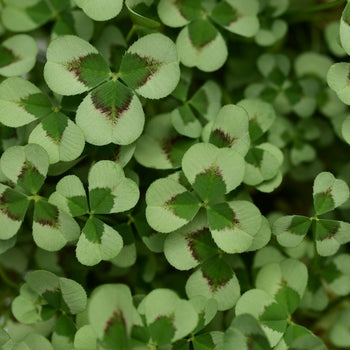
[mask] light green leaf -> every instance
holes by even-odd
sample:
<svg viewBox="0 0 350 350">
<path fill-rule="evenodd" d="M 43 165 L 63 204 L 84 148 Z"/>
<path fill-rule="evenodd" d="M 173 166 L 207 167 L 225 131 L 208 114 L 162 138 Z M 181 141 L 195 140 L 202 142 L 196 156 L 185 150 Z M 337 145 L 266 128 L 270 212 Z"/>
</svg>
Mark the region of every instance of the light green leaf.
<svg viewBox="0 0 350 350">
<path fill-rule="evenodd" d="M 77 314 L 84 311 L 86 307 L 87 301 L 87 297 L 86 293 L 84 289 L 80 284 L 73 280 L 61 277 L 59 279 L 59 287 L 62 293 L 62 297 L 64 301 L 68 307 L 71 314 Z"/>
<path fill-rule="evenodd" d="M 276 19 L 271 22 L 266 24 L 268 25 L 264 25 L 260 27 L 256 35 L 255 36 L 255 40 L 258 45 L 266 47 L 266 46 L 270 46 L 274 44 L 283 38 L 286 34 L 288 30 L 288 25 L 284 20 L 278 19 Z"/>
<path fill-rule="evenodd" d="M 2 240 L 4 239 L 0 239 L 0 255 L 6 252 L 15 246 L 17 239 L 17 237 L 15 236 L 11 237 L 13 238 Z M 1 226 L 3 224 L 1 223 L 0 223 Z M 4 227 L 3 225 L 2 227 Z"/>
<path fill-rule="evenodd" d="M 249 314 L 242 314 L 235 317 L 230 327 L 225 331 L 224 340 L 224 350 L 235 349 L 249 349 L 249 345 L 250 346 L 256 347 L 262 350 L 270 350 L 271 348 L 269 343 L 264 332 L 258 322 L 254 317 Z"/>
<path fill-rule="evenodd" d="M 105 160 L 95 163 L 91 168 L 88 176 L 89 186 L 89 194 L 90 208 L 94 213 L 103 214 L 122 212 L 130 209 L 135 206 L 138 201 L 140 195 L 138 187 L 136 183 L 130 179 L 125 177 L 122 167 L 117 163 Z"/>
<path fill-rule="evenodd" d="M 117 16 L 121 10 L 123 5 L 123 0 L 74 0 L 77 6 L 78 6 L 91 18 L 96 21 L 105 21 L 113 18 Z"/>
<path fill-rule="evenodd" d="M 242 108 L 235 105 L 224 105 L 219 111 L 213 122 L 209 142 L 219 147 L 229 147 L 233 149 L 243 156 L 245 156 L 250 146 L 250 139 L 248 127 L 249 118 L 247 112 Z"/>
<path fill-rule="evenodd" d="M 222 67 L 226 60 L 228 55 L 228 52 L 225 41 L 219 32 L 211 23 L 206 20 L 197 20 L 181 30 L 176 40 L 176 44 L 180 60 L 182 64 L 188 67 L 196 67 L 205 72 L 212 72 L 217 70 Z"/>
<path fill-rule="evenodd" d="M 222 26 L 227 30 L 236 34 L 241 35 L 245 37 L 251 37 L 255 35 L 258 31 L 259 27 L 259 22 L 257 16 L 259 9 L 259 5 L 258 1 L 254 0 L 249 0 L 244 2 L 237 0 L 225 0 L 219 2 L 215 7 L 211 13 L 211 17 L 214 21 Z"/>
<path fill-rule="evenodd" d="M 1 169 L 5 176 L 18 185 L 27 191 L 33 194 L 37 193 L 43 184 L 46 176 L 49 164 L 49 160 L 47 152 L 41 146 L 34 144 L 28 144 L 25 146 L 14 146 L 7 149 L 2 155 L 0 161 Z"/>
<path fill-rule="evenodd" d="M 24 324 L 30 324 L 35 323 L 41 320 L 40 314 L 38 309 L 36 305 L 36 300 L 39 295 L 32 290 L 26 283 L 20 289 L 20 293 L 13 301 L 11 305 L 11 310 L 15 318 L 20 322 Z"/>
<path fill-rule="evenodd" d="M 283 175 L 281 170 L 279 171 L 278 171 L 277 175 L 271 179 L 263 182 L 256 186 L 255 188 L 261 192 L 267 193 L 271 193 L 272 192 L 278 187 L 279 187 L 282 182 L 283 178 Z"/>
<path fill-rule="evenodd" d="M 271 228 L 268 220 L 263 216 L 262 217 L 261 225 L 259 229 L 259 230 L 255 235 L 253 239 L 252 243 L 247 251 L 252 251 L 259 250 L 265 246 L 267 245 L 270 240 L 271 236 Z"/>
<path fill-rule="evenodd" d="M 350 242 L 350 224 L 346 222 L 341 221 L 320 219 L 321 220 L 316 221 L 315 227 L 316 245 L 317 252 L 322 256 L 328 256 L 333 255 L 337 252 L 341 245 Z"/>
<path fill-rule="evenodd" d="M 244 173 L 244 161 L 242 156 L 233 149 L 225 148 L 220 149 L 213 145 L 208 143 L 199 143 L 192 146 L 184 155 L 182 161 L 182 168 L 185 175 L 190 183 L 198 188 L 196 190 L 202 199 L 217 198 L 221 195 L 228 193 L 241 184 Z M 214 187 L 209 188 L 201 187 L 204 183 L 212 178 L 213 181 L 211 185 L 220 186 L 220 191 L 216 195 L 213 191 Z"/>
<path fill-rule="evenodd" d="M 5 0 L 6 5 L 3 10 L 2 15 L 2 20 L 6 28 L 12 31 L 17 32 L 30 31 L 41 26 L 60 12 L 69 6 L 71 6 L 69 0 L 60 0 L 62 1 L 49 0 L 45 1 L 41 0 L 21 0 L 19 1 Z"/>
<path fill-rule="evenodd" d="M 181 27 L 187 24 L 192 20 L 200 17 L 201 11 L 202 9 L 200 0 L 186 0 L 182 1 L 174 0 L 160 0 L 157 8 L 159 16 L 161 20 L 166 26 L 173 27 Z"/>
<path fill-rule="evenodd" d="M 347 254 L 338 254 L 323 268 L 322 272 L 322 276 L 327 283 L 330 290 L 337 295 L 345 296 L 345 295 L 349 294 L 350 290 L 350 256 Z"/>
<path fill-rule="evenodd" d="M 147 98 L 156 99 L 162 98 L 168 95 L 174 90 L 178 83 L 180 78 L 180 72 L 177 53 L 175 45 L 169 38 L 159 33 L 155 33 L 144 36 L 131 45 L 126 52 L 121 62 L 119 74 L 121 79 L 131 88 L 140 95 Z"/>
<path fill-rule="evenodd" d="M 207 299 L 206 297 L 199 295 L 196 296 L 190 299 L 190 301 L 197 313 L 199 317 L 198 323 L 197 326 L 193 332 L 193 333 L 197 333 L 199 330 L 203 329 L 206 325 L 210 323 L 217 313 L 217 302 L 213 299 Z"/>
<path fill-rule="evenodd" d="M 33 224 L 32 228 L 33 232 L 33 238 L 37 246 L 48 251 L 56 251 L 61 249 L 67 242 L 75 240 L 79 237 L 80 229 L 79 225 L 75 221 L 68 213 L 45 201 L 41 200 L 35 202 L 33 218 Z"/>
<path fill-rule="evenodd" d="M 326 81 L 327 73 L 333 62 L 328 56 L 320 54 L 315 52 L 310 51 L 308 52 L 304 52 L 298 56 L 294 63 L 295 67 L 295 71 L 298 77 L 301 77 L 307 75 L 315 76 L 319 78 L 323 81 Z"/>
<path fill-rule="evenodd" d="M 340 21 L 339 34 L 341 46 L 342 46 L 347 54 L 350 55 L 350 42 L 349 38 L 350 32 L 350 7 L 347 3 L 342 13 L 341 19 Z"/>
<path fill-rule="evenodd" d="M 1 328 L 0 329 L 0 345 L 4 345 L 6 342 L 10 340 L 10 337 L 6 331 Z"/>
<path fill-rule="evenodd" d="M 345 141 L 349 144 L 350 144 L 350 116 L 347 116 L 344 120 L 341 125 L 341 133 Z"/>
<path fill-rule="evenodd" d="M 155 17 L 156 13 L 153 13 L 152 9 L 153 0 L 125 0 L 125 4 L 130 14 L 132 20 L 135 24 L 149 28 L 158 28 L 161 24 Z"/>
<path fill-rule="evenodd" d="M 195 93 L 190 99 L 188 103 L 200 113 L 205 119 L 209 121 L 214 119 L 219 111 L 221 105 L 221 101 L 222 95 L 221 90 L 219 86 L 215 81 L 211 80 L 207 80 Z"/>
<path fill-rule="evenodd" d="M 347 185 L 343 180 L 337 179 L 329 172 L 323 172 L 318 174 L 314 181 L 313 190 L 314 207 L 317 215 L 321 215 L 334 209 L 344 203 L 349 197 L 349 189 Z"/>
<path fill-rule="evenodd" d="M 108 65 L 104 59 L 93 46 L 86 41 L 76 36 L 69 35 L 59 37 L 51 42 L 47 49 L 47 61 L 44 68 L 44 78 L 50 89 L 59 94 L 64 95 L 73 95 L 81 93 L 95 87 L 104 81 L 109 77 L 110 71 Z"/>
<path fill-rule="evenodd" d="M 54 350 L 54 349 L 49 340 L 44 337 L 43 335 L 35 333 L 29 333 L 19 342 L 13 347 L 13 350 L 34 350 L 38 349 L 43 350 Z"/>
<path fill-rule="evenodd" d="M 160 114 L 150 119 L 146 126 L 144 131 L 140 138 L 137 141 L 134 155 L 137 162 L 144 166 L 159 169 L 169 169 L 181 167 L 181 160 L 186 150 L 195 142 L 179 135 L 173 127 L 170 114 Z"/>
<path fill-rule="evenodd" d="M 21 193 L 14 190 L 0 183 L 0 225 L 2 228 L 0 232 L 0 240 L 7 240 L 11 238 L 16 234 L 20 227 L 24 218 L 26 212 L 29 204 L 29 200 L 26 196 Z M 8 243 L 4 245 L 11 245 L 11 242 Z"/>
<path fill-rule="evenodd" d="M 76 35 L 87 41 L 91 39 L 94 29 L 94 24 L 92 20 L 87 16 L 86 16 L 84 12 L 80 10 L 70 10 L 69 12 L 65 12 L 61 14 L 60 18 L 57 18 L 53 27 L 51 35 L 51 40 L 63 35 Z"/>
<path fill-rule="evenodd" d="M 326 42 L 329 49 L 332 54 L 338 57 L 343 57 L 347 55 L 344 49 L 341 44 L 340 39 L 340 24 L 338 20 L 330 22 L 329 22 L 325 28 L 325 29 L 324 33 Z M 342 31 L 346 32 L 346 30 L 348 30 L 349 25 L 347 24 L 343 24 L 343 28 Z"/>
<path fill-rule="evenodd" d="M 252 99 L 245 99 L 238 102 L 237 106 L 244 108 L 248 114 L 249 118 L 249 130 L 251 141 L 254 141 L 261 137 L 272 125 L 276 119 L 276 115 L 274 110 L 271 104 L 261 101 L 263 100 L 256 99 L 250 98 Z"/>
<path fill-rule="evenodd" d="M 32 271 L 27 275 L 26 280 L 28 287 L 33 291 L 39 295 L 41 295 L 45 293 L 50 291 L 53 292 L 57 291 L 59 288 L 59 277 L 54 274 L 48 271 L 44 270 L 35 270 L 33 271 Z"/>
<path fill-rule="evenodd" d="M 85 265 L 90 266 L 96 265 L 102 260 L 110 260 L 119 254 L 123 246 L 123 240 L 119 233 L 111 227 L 95 217 L 90 217 L 83 228 L 77 244 L 76 255 L 79 262 Z"/>
<path fill-rule="evenodd" d="M 97 344 L 97 337 L 95 332 L 93 328 L 90 324 L 87 324 L 78 329 L 75 335 L 74 340 L 74 348 L 78 350 L 96 350 Z"/>
<path fill-rule="evenodd" d="M 251 289 L 243 294 L 237 302 L 235 310 L 237 316 L 244 314 L 250 314 L 258 320 L 268 339 L 271 347 L 276 345 L 282 337 L 287 327 L 287 312 L 284 307 L 277 303 L 274 298 L 264 291 L 259 289 Z"/>
<path fill-rule="evenodd" d="M 179 270 L 187 270 L 195 267 L 200 263 L 208 259 L 219 252 L 211 236 L 211 234 L 207 226 L 207 220 L 204 212 L 200 212 L 191 222 L 180 229 L 167 235 L 164 245 L 164 253 L 166 258 L 170 264 Z"/>
<path fill-rule="evenodd" d="M 335 322 L 333 323 L 329 332 L 329 336 L 331 343 L 335 345 L 336 347 L 345 348 L 350 346 L 350 334 L 349 330 L 350 324 L 350 310 L 347 306 L 347 308 L 342 309 L 339 313 Z"/>
<path fill-rule="evenodd" d="M 63 160 L 64 162 L 71 161 L 78 158 L 84 149 L 85 141 L 82 130 L 65 115 L 59 112 L 53 112 L 43 119 L 41 123 L 31 132 L 28 142 L 38 144 L 44 148 L 48 153 L 50 164 L 56 163 Z"/>
<path fill-rule="evenodd" d="M 177 132 L 182 135 L 193 138 L 198 138 L 201 134 L 202 130 L 202 126 L 200 122 L 192 111 L 188 104 L 183 105 L 177 108 L 171 112 L 171 117 L 172 123 Z"/>
<path fill-rule="evenodd" d="M 228 253 L 240 253 L 248 250 L 251 245 L 252 245 L 254 236 L 258 233 L 262 222 L 262 216 L 258 208 L 250 202 L 237 200 L 224 203 L 211 205 L 207 209 L 209 227 L 215 242 L 222 250 Z"/>
<path fill-rule="evenodd" d="M 134 322 L 134 316 L 136 311 L 133 305 L 132 296 L 128 286 L 121 284 L 104 284 L 94 289 L 91 295 L 88 307 L 88 318 L 91 325 L 98 338 L 106 343 L 110 347 L 116 349 L 127 349 L 127 339 L 130 335 L 132 326 Z"/>
<path fill-rule="evenodd" d="M 73 175 L 68 175 L 59 181 L 56 186 L 56 191 L 49 197 L 49 202 L 55 205 L 59 208 L 69 213 L 73 216 L 78 216 L 86 214 L 89 210 L 85 190 L 81 181 L 77 176 Z"/>
<path fill-rule="evenodd" d="M 341 63 L 336 63 L 332 65 L 328 71 L 327 76 L 327 81 L 330 88 L 335 91 L 339 99 L 344 103 L 348 105 L 350 104 L 350 82 L 348 79 L 350 68 L 350 64 L 346 62 L 339 62 Z"/>
<path fill-rule="evenodd" d="M 278 173 L 282 164 L 283 159 L 283 155 L 281 151 L 275 146 L 271 144 L 265 143 L 254 147 L 250 148 L 245 158 L 246 162 L 244 179 L 242 180 L 248 185 L 254 186 L 264 182 L 262 181 L 270 180 L 275 177 Z"/>
<path fill-rule="evenodd" d="M 232 268 L 221 258 L 214 258 L 202 265 L 200 269 L 191 274 L 186 283 L 186 294 L 191 299 L 199 295 L 206 297 L 207 299 L 214 298 L 217 303 L 219 311 L 227 310 L 233 307 L 240 295 L 240 287 L 239 282 Z"/>
<path fill-rule="evenodd" d="M 20 77 L 13 77 L 5 80 L 0 84 L 0 122 L 11 127 L 19 127 L 27 124 L 37 119 L 46 115 L 51 112 L 51 105 L 46 96 L 42 93 L 40 89 L 30 82 Z"/>
<path fill-rule="evenodd" d="M 307 233 L 311 225 L 311 221 L 308 217 L 296 215 L 292 215 L 290 216 L 284 216 L 274 221 L 272 228 L 273 233 L 277 236 L 277 240 L 280 245 L 287 247 L 295 247 L 299 245 L 302 241 Z"/>
<path fill-rule="evenodd" d="M 28 72 L 34 67 L 36 60 L 36 56 L 38 52 L 38 46 L 35 40 L 31 36 L 23 34 L 19 34 L 11 37 L 2 42 L 0 46 L 0 75 L 8 77 L 15 76 L 19 76 L 24 74 Z"/>
<path fill-rule="evenodd" d="M 264 290 L 276 299 L 279 304 L 285 307 L 289 314 L 292 314 L 298 306 L 300 301 L 302 298 L 306 288 L 308 280 L 308 271 L 306 266 L 298 260 L 292 259 L 286 259 L 279 263 L 272 263 L 264 265 L 258 273 L 255 283 L 256 288 Z"/>
<path fill-rule="evenodd" d="M 176 230 L 191 221 L 198 211 L 200 207 L 200 203 L 196 196 L 192 193 L 187 191 L 186 188 L 180 185 L 177 181 L 167 178 L 157 180 L 151 184 L 146 193 L 146 201 L 147 205 L 146 210 L 146 217 L 150 226 L 157 231 L 167 233 Z"/>
<path fill-rule="evenodd" d="M 156 289 L 152 291 L 143 299 L 138 308 L 139 313 L 145 316 L 146 323 L 150 332 L 151 339 L 156 342 L 162 344 L 166 344 L 173 342 L 186 336 L 196 327 L 198 320 L 198 315 L 194 308 L 190 302 L 179 298 L 175 292 L 169 289 Z M 167 334 L 165 339 L 163 332 Z"/>
<path fill-rule="evenodd" d="M 141 135 L 144 124 L 144 114 L 141 103 L 136 95 L 127 87 L 118 81 L 113 80 L 99 86 L 87 95 L 79 106 L 76 115 L 76 124 L 83 130 L 86 141 L 94 145 L 102 146 L 111 143 L 123 145 L 127 145 L 135 141 Z"/>
<path fill-rule="evenodd" d="M 290 324 L 287 329 L 283 337 L 274 349 L 277 350 L 300 349 L 301 350 L 327 350 L 326 346 L 321 339 L 314 334 L 308 329 L 302 326 L 295 324 Z"/>
</svg>

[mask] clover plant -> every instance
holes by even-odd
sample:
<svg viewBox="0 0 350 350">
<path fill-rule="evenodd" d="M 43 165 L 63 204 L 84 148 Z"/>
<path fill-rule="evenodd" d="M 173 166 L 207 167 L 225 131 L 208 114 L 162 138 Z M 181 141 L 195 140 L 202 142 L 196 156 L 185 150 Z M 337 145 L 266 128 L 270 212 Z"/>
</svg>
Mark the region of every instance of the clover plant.
<svg viewBox="0 0 350 350">
<path fill-rule="evenodd" d="M 350 349 L 350 161 L 350 79 L 350 4 L 343 0 L 0 0 L 0 348 L 6 350 L 274 350 Z"/>
</svg>

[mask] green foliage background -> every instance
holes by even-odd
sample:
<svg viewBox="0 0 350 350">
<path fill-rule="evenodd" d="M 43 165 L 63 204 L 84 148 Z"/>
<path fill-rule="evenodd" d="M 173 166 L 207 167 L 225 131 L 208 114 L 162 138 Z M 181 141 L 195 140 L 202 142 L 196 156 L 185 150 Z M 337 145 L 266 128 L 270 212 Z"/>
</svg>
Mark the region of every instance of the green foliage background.
<svg viewBox="0 0 350 350">
<path fill-rule="evenodd" d="M 0 348 L 6 350 L 120 350 L 350 349 L 350 222 L 349 218 L 350 70 L 350 4 L 342 0 L 0 0 Z"/>
</svg>

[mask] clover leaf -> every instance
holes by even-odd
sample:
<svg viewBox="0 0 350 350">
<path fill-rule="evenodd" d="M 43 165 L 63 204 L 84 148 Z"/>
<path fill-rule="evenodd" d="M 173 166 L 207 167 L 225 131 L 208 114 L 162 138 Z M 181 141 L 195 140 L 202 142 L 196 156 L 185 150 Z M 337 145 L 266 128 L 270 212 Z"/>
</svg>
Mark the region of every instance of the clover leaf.
<svg viewBox="0 0 350 350">
<path fill-rule="evenodd" d="M 155 33 L 143 37 L 130 46 L 123 56 L 118 74 L 111 73 L 108 64 L 93 46 L 87 42 L 75 36 L 62 36 L 53 41 L 49 46 L 47 52 L 47 62 L 44 69 L 44 75 L 47 83 L 52 90 L 63 95 L 73 95 L 91 90 L 78 107 L 76 118 L 76 123 L 83 131 L 87 142 L 97 145 L 105 145 L 111 142 L 124 145 L 132 143 L 140 136 L 144 125 L 144 115 L 140 100 L 135 93 L 148 98 L 161 98 L 167 96 L 176 86 L 180 75 L 179 70 L 176 50 L 173 42 L 162 34 Z"/>
<path fill-rule="evenodd" d="M 68 213 L 74 217 L 81 216 L 85 214 L 90 214 L 83 228 L 77 244 L 76 252 L 77 258 L 82 264 L 91 266 L 96 264 L 103 260 L 109 260 L 117 256 L 123 248 L 123 239 L 117 231 L 94 215 L 123 212 L 135 206 L 139 198 L 139 191 L 137 186 L 134 181 L 125 177 L 122 167 L 118 164 L 111 161 L 101 161 L 94 164 L 91 168 L 88 176 L 89 188 L 89 203 L 88 203 L 84 188 L 80 179 L 74 175 L 69 175 L 63 178 L 57 183 L 56 190 L 50 197 L 49 201 Z"/>
</svg>

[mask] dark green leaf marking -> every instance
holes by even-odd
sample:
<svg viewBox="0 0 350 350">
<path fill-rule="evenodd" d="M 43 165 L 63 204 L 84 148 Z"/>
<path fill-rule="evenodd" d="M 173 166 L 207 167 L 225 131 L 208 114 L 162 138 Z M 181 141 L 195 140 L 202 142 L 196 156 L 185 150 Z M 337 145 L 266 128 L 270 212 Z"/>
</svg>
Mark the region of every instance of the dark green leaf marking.
<svg viewBox="0 0 350 350">
<path fill-rule="evenodd" d="M 126 330 L 126 322 L 124 316 L 120 310 L 115 310 L 111 318 L 107 322 L 104 331 L 104 335 L 103 340 L 106 345 L 111 349 L 129 349 L 128 342 L 128 338 Z"/>
<path fill-rule="evenodd" d="M 101 242 L 101 238 L 104 231 L 104 225 L 102 221 L 93 217 L 90 217 L 86 223 L 83 229 L 83 231 L 87 240 L 88 240 L 92 243 L 96 243 L 100 244 Z"/>
<path fill-rule="evenodd" d="M 260 315 L 259 319 L 261 323 L 265 325 L 271 329 L 280 333 L 284 333 L 285 329 L 286 331 L 287 322 L 286 320 L 288 316 L 286 309 L 277 303 L 273 302 L 275 303 L 269 304 L 271 305 L 266 306 L 264 312 Z"/>
<path fill-rule="evenodd" d="M 218 250 L 215 243 L 212 238 L 210 231 L 206 228 L 202 228 L 194 232 L 192 232 L 186 235 L 186 240 L 189 247 L 191 251 L 193 257 L 198 261 L 203 261 L 209 258 L 218 253 Z"/>
<path fill-rule="evenodd" d="M 4 191 L 0 196 L 0 211 L 8 217 L 13 220 L 18 221 L 23 221 L 24 217 L 29 204 L 28 198 L 23 194 L 9 188 Z"/>
<path fill-rule="evenodd" d="M 297 308 L 299 306 L 300 300 L 300 296 L 294 289 L 290 288 L 283 280 L 282 285 L 282 286 L 278 291 L 275 296 L 275 300 L 281 305 L 284 306 L 288 313 L 288 314 L 292 314 Z"/>
<path fill-rule="evenodd" d="M 253 165 L 258 168 L 260 168 L 263 159 L 264 151 L 265 150 L 258 148 L 251 148 L 248 152 L 245 158 L 246 162 Z"/>
<path fill-rule="evenodd" d="M 223 259 L 218 257 L 215 257 L 206 262 L 202 265 L 201 269 L 203 276 L 208 282 L 209 285 L 212 292 L 216 292 L 220 288 L 224 287 L 234 275 L 234 273 L 232 269 Z"/>
<path fill-rule="evenodd" d="M 89 191 L 90 209 L 95 213 L 102 214 L 106 214 L 111 212 L 109 211 L 113 208 L 114 202 L 114 197 L 110 188 L 95 188 Z"/>
<path fill-rule="evenodd" d="M 121 83 L 117 81 L 111 81 L 106 83 L 105 83 L 93 90 L 91 94 L 91 97 L 94 107 L 102 113 L 107 119 L 111 121 L 115 124 L 118 122 L 119 117 L 129 109 L 133 96 L 133 92 Z"/>
<path fill-rule="evenodd" d="M 317 214 L 322 214 L 327 212 L 335 208 L 335 203 L 332 197 L 331 193 L 331 189 L 329 187 L 329 189 L 323 192 L 317 193 L 313 196 L 314 198 L 314 204 L 315 210 Z"/>
<path fill-rule="evenodd" d="M 226 191 L 226 186 L 221 173 L 220 169 L 217 167 L 213 167 L 208 169 L 197 175 L 193 184 L 193 188 L 203 201 L 209 202 L 213 200 L 221 197 L 225 195 Z"/>
<path fill-rule="evenodd" d="M 191 21 L 196 19 L 200 17 L 202 12 L 201 0 L 178 0 L 174 3 L 184 18 Z"/>
<path fill-rule="evenodd" d="M 340 227 L 340 222 L 339 222 L 335 220 L 326 220 L 322 219 L 317 221 L 316 220 L 315 228 L 316 236 L 316 240 L 319 241 L 332 238 L 338 231 Z"/>
<path fill-rule="evenodd" d="M 305 236 L 308 231 L 311 224 L 311 222 L 309 219 L 309 218 L 302 216 L 294 216 L 287 230 L 288 231 L 291 233 L 301 236 Z"/>
<path fill-rule="evenodd" d="M 238 15 L 237 10 L 233 8 L 230 4 L 225 1 L 220 1 L 215 7 L 212 12 L 211 14 L 211 18 L 217 23 L 223 26 L 228 26 L 234 22 L 238 19 Z"/>
<path fill-rule="evenodd" d="M 211 23 L 206 20 L 202 19 L 199 19 L 190 23 L 188 26 L 189 37 L 194 47 L 199 50 L 203 48 L 214 40 L 218 34 L 217 30 Z"/>
<path fill-rule="evenodd" d="M 190 221 L 198 211 L 200 207 L 200 203 L 196 196 L 192 193 L 187 191 L 176 195 L 165 203 L 165 207 L 171 210 L 177 216 Z"/>
<path fill-rule="evenodd" d="M 68 202 L 67 202 L 70 212 L 72 215 L 73 216 L 78 216 L 86 214 L 88 211 L 88 207 L 87 198 L 84 196 L 76 196 L 72 197 L 69 197 L 67 198 Z"/>
<path fill-rule="evenodd" d="M 158 316 L 157 319 L 148 326 L 151 337 L 156 343 L 160 345 L 167 344 L 171 343 L 171 341 L 174 336 L 176 330 L 174 326 L 172 321 L 172 317 L 162 316 Z"/>
<path fill-rule="evenodd" d="M 222 130 L 218 128 L 214 130 L 213 130 L 210 136 L 209 142 L 221 148 L 222 147 L 230 147 L 234 144 L 237 139 L 237 138 L 229 136 L 229 134 Z"/>
<path fill-rule="evenodd" d="M 36 194 L 43 184 L 45 180 L 45 176 L 42 175 L 32 163 L 26 160 L 24 163 L 18 176 L 17 184 L 27 190 L 32 194 Z"/>
<path fill-rule="evenodd" d="M 190 107 L 186 104 L 184 105 L 179 107 L 178 110 L 182 120 L 185 125 L 189 124 L 193 122 L 197 119 L 193 113 Z"/>
<path fill-rule="evenodd" d="M 294 82 L 290 87 L 285 90 L 285 94 L 290 103 L 293 105 L 297 104 L 301 99 L 303 96 L 303 92 L 301 86 L 298 84 L 300 83 Z"/>
<path fill-rule="evenodd" d="M 208 222 L 210 230 L 222 230 L 226 228 L 232 228 L 235 224 L 239 224 L 239 221 L 237 220 L 233 211 L 227 203 L 220 203 L 211 205 L 207 208 Z"/>
<path fill-rule="evenodd" d="M 271 82 L 278 86 L 282 86 L 282 85 L 286 79 L 286 75 L 279 69 L 276 67 L 269 73 L 268 78 Z"/>
<path fill-rule="evenodd" d="M 136 89 L 144 85 L 161 67 L 163 63 L 151 57 L 141 56 L 135 53 L 130 53 L 126 52 L 122 60 L 120 67 L 120 76 L 123 81 L 132 89 Z"/>
<path fill-rule="evenodd" d="M 9 49 L 3 46 L 0 46 L 0 67 L 3 67 L 15 62 L 16 61 L 18 60 L 13 52 Z"/>
<path fill-rule="evenodd" d="M 190 103 L 201 115 L 205 115 L 207 113 L 209 105 L 209 99 L 207 94 L 204 89 L 199 89 L 192 97 L 189 101 L 189 105 Z"/>
<path fill-rule="evenodd" d="M 59 211 L 57 207 L 45 201 L 42 200 L 38 200 L 40 201 L 35 202 L 33 219 L 37 223 L 38 223 L 43 226 L 49 226 L 54 228 L 58 228 L 58 223 Z"/>
<path fill-rule="evenodd" d="M 77 330 L 75 324 L 71 318 L 70 318 L 66 315 L 61 315 L 57 321 L 54 331 L 57 334 L 69 339 L 70 343 L 74 341 L 74 337 Z"/>
<path fill-rule="evenodd" d="M 85 56 L 80 57 L 66 64 L 67 69 L 75 75 L 79 81 L 90 88 L 95 87 L 107 79 L 109 75 L 110 71 L 109 67 L 104 58 L 100 54 L 96 53 L 91 53 Z"/>
<path fill-rule="evenodd" d="M 331 283 L 342 276 L 342 274 L 339 270 L 334 262 L 330 262 L 325 266 L 322 267 L 322 276 L 325 280 L 327 283 Z"/>
<path fill-rule="evenodd" d="M 64 132 L 68 125 L 68 117 L 63 114 L 59 112 L 53 112 L 43 119 L 41 124 L 48 137 L 52 139 L 56 144 L 60 143 Z"/>
<path fill-rule="evenodd" d="M 19 105 L 23 107 L 27 112 L 35 116 L 35 117 L 39 118 L 43 117 L 47 115 L 52 111 L 52 107 L 50 102 L 44 94 L 40 93 L 35 93 L 37 94 L 32 94 L 27 97 L 22 99 L 19 103 Z"/>
<path fill-rule="evenodd" d="M 196 142 L 195 140 L 186 138 L 179 135 L 173 137 L 164 139 L 161 142 L 161 147 L 163 151 L 174 167 L 180 167 L 181 165 L 182 158 L 185 152 Z"/>
<path fill-rule="evenodd" d="M 211 336 L 209 333 L 206 333 L 198 335 L 192 340 L 193 345 L 195 350 L 210 350 L 215 349 L 215 345 Z"/>
<path fill-rule="evenodd" d="M 249 134 L 252 142 L 253 141 L 254 141 L 261 137 L 263 134 L 264 133 L 257 120 L 257 118 L 253 118 L 249 120 Z"/>
</svg>

